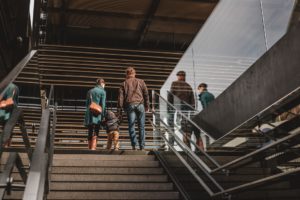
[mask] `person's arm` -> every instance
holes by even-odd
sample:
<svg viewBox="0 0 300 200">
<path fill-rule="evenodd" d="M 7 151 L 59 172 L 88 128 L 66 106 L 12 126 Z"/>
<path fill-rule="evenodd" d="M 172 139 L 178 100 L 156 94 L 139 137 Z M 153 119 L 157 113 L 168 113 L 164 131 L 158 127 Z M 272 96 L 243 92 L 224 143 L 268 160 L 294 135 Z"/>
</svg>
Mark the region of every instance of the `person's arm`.
<svg viewBox="0 0 300 200">
<path fill-rule="evenodd" d="M 203 97 L 203 102 L 202 100 L 203 104 L 203 108 L 206 108 L 208 105 L 209 101 L 209 97 L 206 95 L 204 96 Z"/>
<path fill-rule="evenodd" d="M 170 92 L 169 91 L 167 97 L 168 103 L 169 101 L 172 105 L 174 102 L 174 96 L 173 98 L 174 92 L 174 81 L 171 85 Z"/>
<path fill-rule="evenodd" d="M 14 90 L 13 95 L 12 97 L 16 105 L 17 106 L 19 102 L 19 88 L 16 86 Z"/>
<path fill-rule="evenodd" d="M 101 114 L 104 119 L 104 117 L 106 113 L 106 93 L 104 90 L 101 94 L 100 99 L 100 104 L 102 108 L 102 113 Z"/>
<path fill-rule="evenodd" d="M 195 99 L 193 90 L 190 86 L 190 98 L 189 96 L 190 101 L 191 102 L 189 102 L 191 106 L 195 109 Z"/>
<path fill-rule="evenodd" d="M 119 89 L 118 100 L 117 108 L 117 112 L 119 116 L 117 117 L 121 117 L 122 115 L 122 109 L 124 106 L 124 95 L 125 97 L 124 93 L 125 91 L 124 84 L 122 84 Z"/>
<path fill-rule="evenodd" d="M 142 86 L 143 99 L 144 99 L 145 110 L 148 111 L 149 109 L 149 95 L 147 87 L 145 82 L 143 81 L 142 80 L 143 85 Z"/>
<path fill-rule="evenodd" d="M 91 96 L 90 98 L 91 94 L 90 91 L 88 91 L 86 97 L 86 109 L 89 109 L 89 106 L 91 102 Z"/>
</svg>

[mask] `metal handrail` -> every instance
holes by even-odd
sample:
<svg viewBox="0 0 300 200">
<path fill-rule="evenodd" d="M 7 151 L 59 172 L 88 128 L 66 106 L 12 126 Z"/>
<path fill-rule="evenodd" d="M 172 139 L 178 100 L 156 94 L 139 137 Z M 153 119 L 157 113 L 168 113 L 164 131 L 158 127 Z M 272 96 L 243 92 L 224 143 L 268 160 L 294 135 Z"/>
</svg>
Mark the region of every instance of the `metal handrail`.
<svg viewBox="0 0 300 200">
<path fill-rule="evenodd" d="M 171 171 L 168 167 L 165 160 L 164 159 L 160 154 L 158 151 L 154 151 L 154 153 L 162 166 L 167 173 L 174 184 L 180 193 L 182 197 L 183 200 L 189 200 L 191 199 L 187 192 L 183 189 L 183 187 L 175 175 Z"/>
<path fill-rule="evenodd" d="M 36 147 L 34 151 L 30 165 L 30 169 L 23 197 L 23 200 L 38 200 L 43 199 L 44 195 L 48 193 L 51 180 L 50 175 L 51 177 L 51 171 L 54 149 L 54 141 L 56 126 L 57 119 L 56 112 L 57 108 L 57 104 L 53 102 L 54 105 L 51 105 L 51 101 L 54 96 L 54 87 L 52 84 L 51 87 L 48 98 L 49 100 L 47 104 L 45 109 L 42 110 L 42 114 Z M 52 113 L 52 124 L 51 121 L 51 111 Z M 50 127 L 52 128 L 50 132 Z"/>
<path fill-rule="evenodd" d="M 0 157 L 1 159 L 2 152 L 3 147 L 2 144 L 7 142 L 11 137 L 13 130 L 17 123 L 19 123 L 20 128 L 25 146 L 28 157 L 30 160 L 32 153 L 32 149 L 30 143 L 25 125 L 25 123 L 23 119 L 23 112 L 21 108 L 14 108 L 10 117 L 4 127 L 3 132 L 0 136 Z"/>
<path fill-rule="evenodd" d="M 276 110 L 276 106 L 278 109 L 278 105 L 285 100 L 290 96 L 295 93 L 299 93 L 300 91 L 300 87 L 297 88 L 288 94 L 283 97 L 279 99 L 275 102 L 269 106 L 265 108 L 259 112 L 255 114 L 247 120 L 244 122 L 235 127 L 231 130 L 229 131 L 221 137 L 214 141 L 215 142 L 217 142 L 222 139 L 236 130 L 237 130 L 242 127 L 246 124 L 250 123 L 249 122 L 258 118 L 260 119 L 262 115 L 264 115 L 268 110 L 272 110 L 273 108 L 273 113 L 275 112 L 274 110 Z"/>
<path fill-rule="evenodd" d="M 50 119 L 50 112 L 49 108 L 47 108 L 42 111 L 42 116 L 37 140 L 35 149 L 33 153 L 32 158 L 30 165 L 30 169 L 23 197 L 23 200 L 36 200 L 43 199 L 45 189 L 46 175 L 46 171 L 48 163 L 48 157 L 46 151 L 48 135 L 49 131 Z"/>
<path fill-rule="evenodd" d="M 174 99 L 174 97 L 177 98 L 179 100 L 181 100 L 179 101 L 183 103 L 183 105 L 188 106 L 191 110 L 192 111 L 196 111 L 198 110 L 194 110 L 196 109 L 185 101 L 183 100 L 182 100 L 171 92 L 172 91 L 167 91 L 168 96 L 169 94 L 173 96 Z"/>
<path fill-rule="evenodd" d="M 249 183 L 243 184 L 239 186 L 230 188 L 225 190 L 221 192 L 214 193 L 212 196 L 212 197 L 216 197 L 221 196 L 225 194 L 228 195 L 230 194 L 239 192 L 244 191 L 247 189 L 249 189 L 254 188 L 267 183 L 272 182 L 279 179 L 283 177 L 289 176 L 291 175 L 300 173 L 300 168 L 295 168 L 297 169 L 293 169 L 286 172 L 284 172 L 267 177 L 254 181 L 253 181 Z"/>
<path fill-rule="evenodd" d="M 276 146 L 281 143 L 287 141 L 292 138 L 296 137 L 299 134 L 297 133 L 298 134 L 289 135 L 276 141 L 276 142 L 269 144 L 259 149 L 249 153 L 245 155 L 227 163 L 222 165 L 218 165 L 217 168 L 210 170 L 207 171 L 212 174 L 222 170 L 226 170 L 225 171 L 232 166 L 238 164 L 238 163 L 247 159 L 255 156 L 271 148 Z M 181 132 L 180 130 L 181 134 L 184 134 Z M 164 100 L 161 96 L 160 97 Z M 168 104 L 171 106 L 173 105 Z M 188 120 L 185 116 L 184 117 Z M 165 102 L 168 103 L 170 102 Z M 208 156 L 210 157 L 209 154 Z M 159 95 L 158 93 L 157 95 Z"/>
<path fill-rule="evenodd" d="M 50 90 L 47 104 L 47 107 L 48 109 L 51 103 L 52 98 L 54 98 L 54 87 L 52 84 Z"/>
<path fill-rule="evenodd" d="M 175 107 L 169 102 L 159 94 L 158 93 L 154 91 L 154 93 L 166 103 L 169 105 L 167 106 L 169 106 L 175 110 L 187 120 L 194 126 L 198 129 L 201 130 L 202 133 L 211 138 L 213 138 L 212 136 L 205 131 L 200 127 L 195 122 L 191 120 L 183 113 Z"/>
<path fill-rule="evenodd" d="M 14 166 L 16 166 L 19 172 L 22 179 L 23 183 L 26 183 L 27 177 L 25 169 L 24 171 L 24 166 L 20 157 L 18 153 L 14 152 L 10 152 L 6 163 L 4 169 L 1 174 L 0 177 L 0 199 L 3 199 L 5 193 L 9 194 L 11 193 L 11 189 L 17 189 L 24 188 L 24 185 L 18 184 L 12 184 L 13 180 L 14 179 L 10 178 L 13 171 Z"/>
<path fill-rule="evenodd" d="M 300 173 L 300 169 L 299 168 L 285 172 L 284 172 L 267 177 L 263 178 L 238 186 L 230 188 L 225 189 L 221 188 L 219 192 L 213 192 L 209 187 L 203 180 L 202 178 L 198 176 L 192 168 L 185 160 L 176 150 L 167 138 L 162 134 L 161 135 L 161 136 L 166 142 L 169 147 L 176 155 L 180 160 L 187 168 L 191 173 L 194 177 L 211 197 L 215 197 L 225 195 L 229 197 L 231 193 L 234 193 L 257 187 L 264 184 L 271 182 L 280 178 L 283 177 L 298 173 Z M 271 144 L 260 150 L 260 152 L 279 144 L 285 141 L 290 140 L 295 137 L 299 135 L 300 135 L 300 131 L 298 132 L 293 134 L 279 140 L 274 144 Z M 165 125 L 167 129 L 171 134 L 175 135 L 169 127 L 160 119 L 160 122 Z M 181 141 L 181 140 L 177 138 L 175 138 L 175 140 L 179 145 Z M 152 123 L 153 128 L 158 128 L 157 126 Z M 211 172 L 213 172 L 221 170 L 221 168 L 214 171 Z M 222 166 L 223 169 L 223 166 L 227 167 L 226 164 Z M 242 160 L 243 160 L 247 158 L 242 158 Z M 205 171 L 202 170 L 205 174 L 206 175 Z M 214 180 L 213 176 L 211 180 Z"/>
<path fill-rule="evenodd" d="M 203 133 L 209 137 L 212 137 L 208 134 L 202 129 L 194 122 L 191 120 L 184 114 L 179 110 L 178 110 L 169 102 L 161 96 L 161 95 L 154 91 L 153 94 L 155 94 L 171 107 L 174 109 L 188 121 L 188 123 L 190 123 L 198 129 Z M 220 164 L 204 151 L 196 145 L 196 146 L 201 153 L 207 158 L 209 159 L 209 161 L 213 163 L 216 167 L 220 167 Z M 156 111 L 153 108 L 154 112 Z"/>
<path fill-rule="evenodd" d="M 278 140 L 263 147 L 250 153 L 236 159 L 221 166 L 217 168 L 212 170 L 211 173 L 214 173 L 234 165 L 251 157 L 255 157 L 254 156 L 267 150 L 280 144 L 284 142 L 292 139 L 299 135 L 300 135 L 300 130 L 297 132 L 292 134 Z"/>
<path fill-rule="evenodd" d="M 54 148 L 54 142 L 56 130 L 57 116 L 57 103 L 55 103 L 53 111 L 52 128 L 50 135 L 49 150 L 48 158 L 49 162 L 48 171 L 48 186 L 50 186 L 51 180 L 52 165 L 53 160 Z"/>
<path fill-rule="evenodd" d="M 5 88 L 17 78 L 20 73 L 31 59 L 35 54 L 36 54 L 37 50 L 31 50 L 11 71 L 1 82 L 0 85 L 0 89 L 1 93 L 0 96 L 0 100 L 3 96 L 5 91 Z"/>
<path fill-rule="evenodd" d="M 194 177 L 210 196 L 212 196 L 214 193 L 201 177 L 199 176 L 187 162 L 177 151 L 166 137 L 162 134 L 161 135 L 161 136 L 166 142 L 169 147 L 180 160 L 190 172 Z M 202 171 L 215 185 L 220 191 L 224 191 L 224 190 L 214 179 L 214 178 L 201 167 L 199 168 L 203 170 Z M 175 134 L 176 133 L 173 133 L 171 129 L 166 126 L 169 132 L 175 136 Z M 175 140 L 179 145 L 180 141 L 177 137 L 175 137 Z M 157 127 L 155 124 L 151 123 L 154 128 L 158 128 Z M 160 122 L 163 123 L 165 123 L 161 120 L 160 118 Z"/>
<path fill-rule="evenodd" d="M 202 171 L 215 185 L 220 191 L 224 190 L 220 184 L 210 175 L 210 169 L 200 158 L 196 156 L 192 150 L 187 147 L 173 131 L 169 128 L 167 124 L 160 119 L 160 123 L 162 123 L 172 135 L 179 146 L 185 151 L 187 151 L 188 155 L 192 156 L 190 157 Z"/>
</svg>

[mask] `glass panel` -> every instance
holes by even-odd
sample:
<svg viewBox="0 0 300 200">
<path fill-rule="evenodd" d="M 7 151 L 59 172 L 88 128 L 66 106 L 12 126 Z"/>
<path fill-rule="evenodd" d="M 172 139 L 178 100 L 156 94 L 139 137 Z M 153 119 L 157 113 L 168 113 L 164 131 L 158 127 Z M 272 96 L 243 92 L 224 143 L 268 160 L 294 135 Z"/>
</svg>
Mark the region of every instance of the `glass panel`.
<svg viewBox="0 0 300 200">
<path fill-rule="evenodd" d="M 208 84 L 208 90 L 217 97 L 220 94 L 230 85 L 249 67 L 286 33 L 288 23 L 292 13 L 295 0 L 248 0 L 240 1 L 222 0 L 217 6 L 203 27 L 199 32 L 161 89 L 161 95 L 166 98 L 167 92 L 170 88 L 172 81 L 176 80 L 176 73 L 181 70 L 186 71 L 186 80 L 192 87 L 195 91 L 195 99 L 196 97 L 196 90 L 199 83 L 204 82 Z M 197 109 L 202 110 L 201 106 L 198 101 Z"/>
</svg>

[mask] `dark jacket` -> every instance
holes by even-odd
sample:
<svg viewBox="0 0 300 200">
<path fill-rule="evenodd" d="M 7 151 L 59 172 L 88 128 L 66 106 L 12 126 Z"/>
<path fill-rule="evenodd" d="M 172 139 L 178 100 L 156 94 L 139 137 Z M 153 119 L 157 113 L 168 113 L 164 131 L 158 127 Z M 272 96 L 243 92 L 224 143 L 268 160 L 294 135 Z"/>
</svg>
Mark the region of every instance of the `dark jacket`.
<svg viewBox="0 0 300 200">
<path fill-rule="evenodd" d="M 99 85 L 96 86 L 88 91 L 86 99 L 86 105 L 85 120 L 84 122 L 85 126 L 91 125 L 94 124 L 100 124 L 105 115 L 106 103 L 106 93 L 104 89 Z M 102 107 L 102 112 L 100 115 L 96 116 L 95 116 L 90 112 L 89 107 L 91 103 L 91 101 L 92 101 L 98 104 Z"/>
<path fill-rule="evenodd" d="M 119 129 L 120 122 L 116 115 L 111 111 L 107 111 L 106 116 L 106 118 L 104 122 L 104 125 L 106 129 L 107 133 L 109 133 L 111 131 L 118 131 Z"/>
<path fill-rule="evenodd" d="M 132 78 L 127 78 L 121 85 L 120 90 L 119 88 L 118 104 L 118 108 L 126 108 L 127 105 L 132 104 L 138 104 L 143 103 L 146 108 L 149 108 L 149 98 L 148 91 L 147 87 L 145 83 L 142 79 L 131 77 Z"/>
<path fill-rule="evenodd" d="M 202 106 L 203 109 L 207 107 L 209 103 L 210 103 L 215 99 L 214 95 L 207 91 L 203 91 L 205 92 L 201 92 L 199 95 L 199 101 L 201 102 Z"/>
<path fill-rule="evenodd" d="M 174 96 L 173 98 L 172 94 L 174 95 L 178 97 L 181 100 L 189 104 L 190 105 L 194 108 L 195 108 L 195 102 L 194 93 L 192 88 L 187 82 L 183 81 L 173 81 L 170 90 L 171 94 L 168 94 L 168 101 L 173 104 L 174 104 Z"/>
</svg>

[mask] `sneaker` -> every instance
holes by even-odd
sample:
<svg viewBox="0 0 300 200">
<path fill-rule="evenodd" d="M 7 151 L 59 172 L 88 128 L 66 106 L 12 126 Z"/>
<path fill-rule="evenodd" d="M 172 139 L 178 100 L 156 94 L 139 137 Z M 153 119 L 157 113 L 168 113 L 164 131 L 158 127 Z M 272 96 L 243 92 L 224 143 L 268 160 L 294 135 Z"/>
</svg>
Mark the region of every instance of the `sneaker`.
<svg viewBox="0 0 300 200">
<path fill-rule="evenodd" d="M 132 150 L 136 150 L 136 147 L 134 146 L 132 146 Z"/>
<path fill-rule="evenodd" d="M 140 150 L 143 151 L 144 149 L 144 147 L 140 147 Z"/>
</svg>

